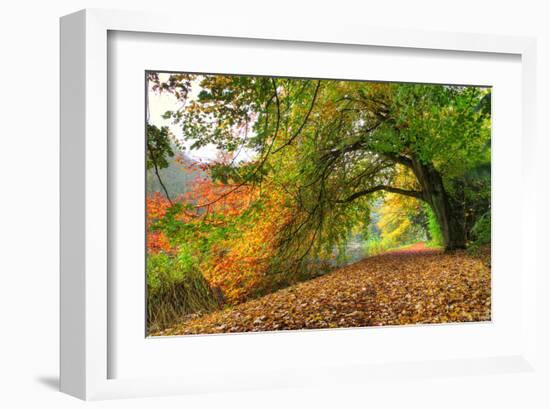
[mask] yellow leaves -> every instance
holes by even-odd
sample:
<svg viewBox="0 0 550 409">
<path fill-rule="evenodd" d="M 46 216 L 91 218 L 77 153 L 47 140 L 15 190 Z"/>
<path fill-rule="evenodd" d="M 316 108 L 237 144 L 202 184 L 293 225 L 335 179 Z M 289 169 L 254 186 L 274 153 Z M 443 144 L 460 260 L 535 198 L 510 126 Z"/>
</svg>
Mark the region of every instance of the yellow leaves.
<svg viewBox="0 0 550 409">
<path fill-rule="evenodd" d="M 221 288 L 227 300 L 231 303 L 241 302 L 248 298 L 252 292 L 256 291 L 265 278 L 265 274 L 276 245 L 275 241 L 276 233 L 280 228 L 287 218 L 288 209 L 281 204 L 282 197 L 273 190 L 264 194 L 265 206 L 257 219 L 252 223 L 248 223 L 242 226 L 239 238 L 231 237 L 216 244 L 216 252 L 221 256 L 211 259 L 203 268 L 203 274 L 211 286 Z"/>
<path fill-rule="evenodd" d="M 483 261 L 464 252 L 449 254 L 427 249 L 419 244 L 409 248 L 368 258 L 318 278 L 298 284 L 254 300 L 186 322 L 156 335 L 260 331 L 315 328 L 332 328 L 479 321 L 491 320 L 491 292 L 490 269 Z"/>
<path fill-rule="evenodd" d="M 396 194 L 388 193 L 384 195 L 384 201 L 379 210 L 380 218 L 377 225 L 381 232 L 381 238 L 386 247 L 396 246 L 399 243 L 409 242 L 416 237 L 417 227 L 411 222 L 411 218 L 420 213 L 422 204 L 418 199 L 412 197 Z M 393 183 L 398 187 L 409 190 L 420 190 L 416 185 L 414 177 L 409 170 L 404 167 L 400 166 Z"/>
<path fill-rule="evenodd" d="M 381 237 L 383 241 L 390 243 L 407 242 L 408 236 L 412 236 L 415 232 L 411 230 L 415 227 L 411 222 L 409 215 L 417 214 L 420 210 L 421 203 L 417 199 L 407 196 L 389 193 L 385 196 L 385 200 L 379 211 L 380 215 L 380 219 L 377 224 L 381 232 Z"/>
</svg>

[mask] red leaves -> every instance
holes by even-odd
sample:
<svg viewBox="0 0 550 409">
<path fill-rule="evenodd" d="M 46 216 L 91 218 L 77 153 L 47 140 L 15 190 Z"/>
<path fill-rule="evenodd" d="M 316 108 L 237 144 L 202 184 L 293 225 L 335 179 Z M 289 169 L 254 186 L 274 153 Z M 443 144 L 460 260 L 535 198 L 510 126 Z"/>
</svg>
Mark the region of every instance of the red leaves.
<svg viewBox="0 0 550 409">
<path fill-rule="evenodd" d="M 198 246 L 193 247 L 194 257 L 200 261 L 199 269 L 212 288 L 221 288 L 226 300 L 231 304 L 244 301 L 264 282 L 269 260 L 275 250 L 275 239 L 279 230 L 288 218 L 288 209 L 283 206 L 281 194 L 273 187 L 265 185 L 261 198 L 261 206 L 257 206 L 252 217 L 241 217 L 254 201 L 260 200 L 260 194 L 258 189 L 245 185 L 224 184 L 212 181 L 207 175 L 202 174 L 193 181 L 188 192 L 173 201 L 185 205 L 176 218 L 181 221 L 195 226 L 193 236 L 188 238 L 189 243 L 209 242 L 209 250 L 201 252 Z M 171 205 L 165 197 L 158 192 L 147 197 L 147 248 L 149 253 L 154 254 L 161 252 L 176 254 L 179 248 L 162 232 L 152 228 L 154 222 L 165 216 Z M 231 232 L 217 238 L 214 230 L 218 228 L 226 228 Z M 203 166 L 203 164 L 193 164 L 189 166 Z"/>
</svg>

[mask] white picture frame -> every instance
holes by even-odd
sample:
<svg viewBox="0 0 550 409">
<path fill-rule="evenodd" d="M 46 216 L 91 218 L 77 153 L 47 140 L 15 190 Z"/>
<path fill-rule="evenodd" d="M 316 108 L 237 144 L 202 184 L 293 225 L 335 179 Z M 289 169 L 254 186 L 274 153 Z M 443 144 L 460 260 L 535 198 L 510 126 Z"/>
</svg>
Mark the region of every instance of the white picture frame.
<svg viewBox="0 0 550 409">
<path fill-rule="evenodd" d="M 262 25 L 234 25 L 222 20 L 204 26 L 201 21 L 191 19 L 182 24 L 179 18 L 170 14 L 99 10 L 85 10 L 61 18 L 61 366 L 60 387 L 62 391 L 82 399 L 101 399 L 285 386 L 321 385 L 333 382 L 367 382 L 371 379 L 398 377 L 413 378 L 433 376 L 531 371 L 537 367 L 535 345 L 536 310 L 535 301 L 537 267 L 532 256 L 535 246 L 522 243 L 520 268 L 521 306 L 522 313 L 518 339 L 522 346 L 509 354 L 429 360 L 401 359 L 395 362 L 363 362 L 354 366 L 347 361 L 338 367 L 331 363 L 324 367 L 270 368 L 245 367 L 240 370 L 227 368 L 205 374 L 196 366 L 187 369 L 187 376 L 165 375 L 109 378 L 111 333 L 115 331 L 108 316 L 114 300 L 110 299 L 108 273 L 110 262 L 108 242 L 110 223 L 108 208 L 109 182 L 108 119 L 107 104 L 112 86 L 108 80 L 108 32 L 157 33 L 231 39 L 251 39 L 323 46 L 392 47 L 396 49 L 425 50 L 432 52 L 462 52 L 515 55 L 521 58 L 521 128 L 522 182 L 525 194 L 519 199 L 524 207 L 530 202 L 529 186 L 534 184 L 535 120 L 535 40 L 530 38 L 381 29 L 353 26 L 332 30 Z M 523 215 L 521 230 L 524 236 L 535 237 L 536 219 L 533 213 Z M 350 331 L 329 342 L 341 343 L 358 332 Z M 251 335 L 231 336 L 234 344 Z M 293 333 L 294 340 L 305 335 Z"/>
</svg>

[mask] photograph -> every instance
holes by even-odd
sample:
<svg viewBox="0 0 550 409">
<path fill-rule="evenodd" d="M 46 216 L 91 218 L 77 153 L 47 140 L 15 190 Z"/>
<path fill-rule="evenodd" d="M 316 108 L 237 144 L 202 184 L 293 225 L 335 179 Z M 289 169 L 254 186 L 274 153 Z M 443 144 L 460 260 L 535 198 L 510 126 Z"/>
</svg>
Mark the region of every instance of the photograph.
<svg viewBox="0 0 550 409">
<path fill-rule="evenodd" d="M 445 84 L 382 82 L 371 79 L 340 79 L 161 71 L 144 72 L 145 111 L 144 116 L 145 239 L 146 251 L 146 332 L 149 337 L 279 331 L 484 322 L 491 322 L 491 87 L 481 84 Z"/>
<path fill-rule="evenodd" d="M 374 409 L 550 409 L 550 259 L 550 120 L 550 25 L 546 2 L 464 1 L 445 8 L 433 0 L 258 2 L 238 0 L 136 2 L 128 0 L 54 1 L 22 0 L 2 3 L 3 144 L 2 257 L 2 328 L 0 409 L 38 408 L 90 409 L 281 409 L 347 409 L 369 405 Z"/>
</svg>

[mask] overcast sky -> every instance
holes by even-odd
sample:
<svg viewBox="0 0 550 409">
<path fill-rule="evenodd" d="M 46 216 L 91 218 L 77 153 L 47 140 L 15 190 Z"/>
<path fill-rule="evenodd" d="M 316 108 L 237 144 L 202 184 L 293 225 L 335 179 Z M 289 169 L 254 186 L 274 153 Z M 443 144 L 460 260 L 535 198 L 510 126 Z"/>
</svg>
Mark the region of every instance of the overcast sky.
<svg viewBox="0 0 550 409">
<path fill-rule="evenodd" d="M 149 123 L 158 127 L 168 126 L 177 139 L 181 141 L 186 148 L 185 151 L 186 155 L 196 160 L 204 161 L 208 161 L 216 159 L 218 154 L 218 150 L 214 145 L 210 144 L 199 149 L 192 150 L 188 148 L 193 144 L 193 140 L 185 141 L 183 137 L 183 133 L 180 125 L 174 125 L 171 119 L 165 119 L 161 116 L 167 111 L 174 111 L 182 107 L 173 94 L 164 92 L 162 95 L 149 89 Z M 189 100 L 195 99 L 199 93 L 201 89 L 199 85 L 201 76 L 197 80 L 193 82 L 192 90 L 189 96 Z M 238 160 L 250 160 L 251 153 L 244 150 L 240 152 Z M 162 81 L 166 81 L 170 74 L 163 73 L 158 75 Z"/>
</svg>

